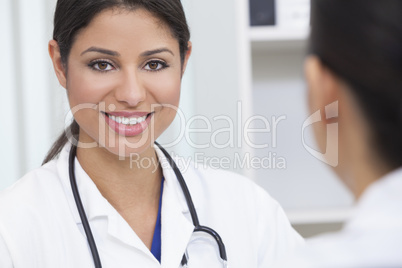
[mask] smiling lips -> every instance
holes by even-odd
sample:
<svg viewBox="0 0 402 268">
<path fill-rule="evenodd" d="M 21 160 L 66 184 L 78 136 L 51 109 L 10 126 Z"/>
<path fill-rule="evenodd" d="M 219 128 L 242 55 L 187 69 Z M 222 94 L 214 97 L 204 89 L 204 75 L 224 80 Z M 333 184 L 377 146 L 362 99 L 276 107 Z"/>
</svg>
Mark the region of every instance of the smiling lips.
<svg viewBox="0 0 402 268">
<path fill-rule="evenodd" d="M 148 115 L 141 117 L 134 117 L 130 118 L 124 117 L 118 117 L 111 115 L 110 114 L 109 118 L 120 124 L 123 124 L 127 126 L 132 126 L 142 122 L 146 120 L 147 116 Z"/>
<path fill-rule="evenodd" d="M 147 128 L 150 122 L 154 112 L 149 113 L 139 112 L 112 112 L 108 113 L 104 113 L 106 122 L 109 126 L 113 130 L 120 135 L 127 136 L 136 136 L 144 132 Z"/>
</svg>

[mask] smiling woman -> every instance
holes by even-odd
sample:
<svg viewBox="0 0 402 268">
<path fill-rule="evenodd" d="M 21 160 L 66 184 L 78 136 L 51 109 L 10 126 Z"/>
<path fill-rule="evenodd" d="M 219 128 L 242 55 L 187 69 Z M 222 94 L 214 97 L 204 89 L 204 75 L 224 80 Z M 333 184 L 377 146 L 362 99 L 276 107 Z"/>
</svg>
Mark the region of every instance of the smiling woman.
<svg viewBox="0 0 402 268">
<path fill-rule="evenodd" d="M 185 170 L 179 170 L 170 156 L 155 141 L 173 121 L 179 104 L 182 77 L 191 53 L 190 35 L 180 0 L 59 0 L 56 7 L 54 37 L 49 43 L 49 52 L 58 81 L 66 90 L 74 121 L 55 143 L 41 167 L 28 174 L 13 187 L 0 194 L 0 267 L 94 267 L 161 267 L 178 267 L 187 263 L 192 267 L 222 267 L 227 261 L 231 267 L 266 267 L 276 259 L 292 250 L 301 240 L 300 236 L 293 230 L 279 205 L 262 190 L 245 178 L 236 174 L 189 165 Z M 131 165 L 134 154 L 140 165 Z M 220 251 L 215 250 L 217 243 Z"/>
<path fill-rule="evenodd" d="M 101 143 L 104 148 L 88 151 L 94 156 L 90 158 L 97 161 L 94 157 L 105 158 L 100 155 L 106 150 L 116 155 L 128 156 L 132 153 L 146 154 L 148 157 L 154 154 L 152 147 L 152 136 L 157 137 L 168 127 L 175 117 L 175 110 L 162 108 L 167 104 L 176 108 L 179 103 L 181 78 L 191 51 L 191 43 L 187 48 L 182 62 L 179 45 L 166 25 L 160 26 L 159 19 L 143 9 L 129 12 L 123 12 L 117 9 L 109 9 L 94 17 L 87 27 L 81 30 L 77 35 L 74 44 L 70 49 L 68 61 L 63 65 L 62 56 L 59 52 L 57 41 L 50 41 L 50 53 L 61 85 L 67 89 L 71 108 L 88 103 L 99 105 L 98 109 L 78 109 L 73 116 L 80 127 L 78 141 L 85 143 L 97 142 L 101 139 L 107 143 Z M 78 158 L 82 157 L 87 151 L 77 149 Z M 154 107 L 157 103 L 160 107 Z"/>
</svg>

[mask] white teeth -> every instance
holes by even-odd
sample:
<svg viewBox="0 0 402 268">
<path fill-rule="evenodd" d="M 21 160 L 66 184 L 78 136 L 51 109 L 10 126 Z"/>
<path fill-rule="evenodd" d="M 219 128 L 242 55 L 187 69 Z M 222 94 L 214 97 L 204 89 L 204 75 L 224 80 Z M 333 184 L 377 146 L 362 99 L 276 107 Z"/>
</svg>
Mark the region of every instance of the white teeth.
<svg viewBox="0 0 402 268">
<path fill-rule="evenodd" d="M 111 115 L 109 115 L 109 118 L 116 122 L 120 124 L 129 125 L 135 125 L 139 123 L 144 122 L 146 119 L 147 115 L 142 117 L 134 117 L 130 118 L 124 117 L 118 117 Z"/>
<path fill-rule="evenodd" d="M 137 124 L 137 118 L 130 118 L 129 121 L 130 124 L 132 125 Z"/>
</svg>

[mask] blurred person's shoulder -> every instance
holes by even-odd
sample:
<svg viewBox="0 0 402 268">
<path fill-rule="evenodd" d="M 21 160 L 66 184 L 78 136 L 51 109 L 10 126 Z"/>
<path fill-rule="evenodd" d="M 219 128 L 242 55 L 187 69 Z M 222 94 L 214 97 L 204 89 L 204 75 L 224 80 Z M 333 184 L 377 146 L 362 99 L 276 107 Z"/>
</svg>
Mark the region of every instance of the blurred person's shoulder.
<svg viewBox="0 0 402 268">
<path fill-rule="evenodd" d="M 402 245 L 402 232 L 393 234 L 391 233 L 354 233 L 346 231 L 338 233 L 322 235 L 312 239 L 307 240 L 306 246 L 295 254 L 284 259 L 273 267 L 288 268 L 294 267 L 303 268 L 342 267 L 371 267 L 375 268 L 382 267 L 402 267 L 402 257 L 400 253 L 400 249 Z"/>
<path fill-rule="evenodd" d="M 385 176 L 371 185 L 362 196 L 354 209 L 352 216 L 346 223 L 342 231 L 336 233 L 324 234 L 308 240 L 304 249 L 300 251 L 294 256 L 290 256 L 275 267 L 402 267 L 402 254 L 399 252 L 402 247 L 402 197 L 401 193 L 402 187 L 402 169 L 398 169 Z"/>
</svg>

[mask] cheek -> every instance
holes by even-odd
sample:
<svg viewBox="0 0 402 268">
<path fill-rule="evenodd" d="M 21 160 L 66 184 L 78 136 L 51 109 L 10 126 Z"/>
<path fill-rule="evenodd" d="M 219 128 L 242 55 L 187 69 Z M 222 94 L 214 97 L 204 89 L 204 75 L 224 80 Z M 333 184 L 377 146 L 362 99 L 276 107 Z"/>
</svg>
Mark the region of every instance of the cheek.
<svg viewBox="0 0 402 268">
<path fill-rule="evenodd" d="M 98 79 L 92 74 L 83 69 L 75 68 L 76 69 L 71 68 L 67 78 L 67 91 L 70 108 L 75 119 L 83 131 L 94 139 L 95 139 L 99 131 L 99 127 L 98 123 L 101 118 L 99 111 L 102 107 L 102 101 L 104 101 L 104 97 L 110 90 L 113 84 L 105 79 Z"/>
<path fill-rule="evenodd" d="M 167 129 L 174 119 L 176 115 L 179 108 L 180 95 L 181 87 L 181 78 L 179 74 L 171 75 L 166 74 L 166 75 L 158 77 L 160 79 L 155 79 L 151 80 L 148 84 L 148 93 L 152 99 L 151 104 L 155 104 L 158 106 L 154 107 L 156 112 L 155 117 L 155 133 L 157 137 L 163 133 Z"/>
<path fill-rule="evenodd" d="M 92 75 L 77 71 L 73 71 L 68 74 L 67 80 L 67 89 L 68 97 L 70 102 L 70 106 L 87 103 L 94 104 L 98 104 L 110 90 L 112 86 L 112 81 L 105 79 L 101 79 L 97 78 Z"/>
<path fill-rule="evenodd" d="M 179 103 L 180 98 L 181 82 L 181 77 L 178 75 L 174 75 L 166 73 L 166 75 L 161 76 L 156 79 L 150 80 L 148 84 L 149 89 L 148 93 L 152 95 L 157 104 L 163 104 L 172 105 L 177 107 Z"/>
</svg>

